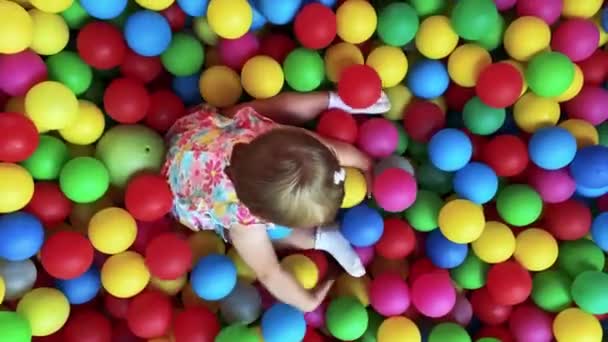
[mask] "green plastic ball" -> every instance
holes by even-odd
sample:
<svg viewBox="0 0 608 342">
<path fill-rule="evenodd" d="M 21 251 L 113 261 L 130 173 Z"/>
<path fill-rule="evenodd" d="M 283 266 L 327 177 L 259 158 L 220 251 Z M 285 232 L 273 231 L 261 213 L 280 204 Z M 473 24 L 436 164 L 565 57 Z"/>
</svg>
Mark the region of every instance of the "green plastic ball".
<svg viewBox="0 0 608 342">
<path fill-rule="evenodd" d="M 66 86 L 77 95 L 81 95 L 87 91 L 91 85 L 93 78 L 93 72 L 90 66 L 83 61 L 78 54 L 71 51 L 63 51 L 55 55 L 49 57 L 46 61 L 49 79 L 60 82 Z"/>
<path fill-rule="evenodd" d="M 459 0 L 454 6 L 451 13 L 451 23 L 454 30 L 460 37 L 469 40 L 477 40 L 483 37 L 485 33 L 492 29 L 498 20 L 499 14 L 495 4 L 492 0 Z"/>
<path fill-rule="evenodd" d="M 494 133 L 501 128 L 505 121 L 506 117 L 506 110 L 503 108 L 495 108 L 488 106 L 481 101 L 477 96 L 470 99 L 465 105 L 463 111 L 463 118 L 465 127 L 471 132 L 478 135 L 489 135 Z"/>
<path fill-rule="evenodd" d="M 53 180 L 57 179 L 63 166 L 69 160 L 69 150 L 62 140 L 50 135 L 41 135 L 40 138 L 38 147 L 32 155 L 21 163 L 22 166 L 27 169 L 34 179 L 39 180 Z"/>
<path fill-rule="evenodd" d="M 30 342 L 32 338 L 32 334 L 31 329 L 29 324 L 23 317 L 18 314 L 14 312 L 8 311 L 0 311 L 0 336 L 3 341 L 18 342 Z"/>
<path fill-rule="evenodd" d="M 489 51 L 495 50 L 497 48 L 502 45 L 504 33 L 506 28 L 505 25 L 505 21 L 503 17 L 499 15 L 497 21 L 492 24 L 494 25 L 477 40 L 474 42 Z"/>
<path fill-rule="evenodd" d="M 608 274 L 597 271 L 586 271 L 581 273 L 575 278 L 571 288 L 572 297 L 577 306 L 588 313 L 599 315 L 608 313 L 608 296 L 605 295 L 608 293 Z"/>
<path fill-rule="evenodd" d="M 530 89 L 539 96 L 544 97 L 554 97 L 560 95 L 568 89 L 574 78 L 575 70 L 573 62 L 566 56 L 562 53 L 549 51 L 550 52 L 542 52 L 534 56 L 529 62 L 525 71 L 525 79 Z"/>
<path fill-rule="evenodd" d="M 546 311 L 556 313 L 568 308 L 572 304 L 572 299 L 570 289 L 572 282 L 571 278 L 564 272 L 559 270 L 547 270 L 534 275 L 533 280 L 533 286 L 531 296 L 534 303 L 540 308 Z"/>
<path fill-rule="evenodd" d="M 586 271 L 603 271 L 605 264 L 605 255 L 601 249 L 590 240 L 586 239 L 582 239 L 574 241 L 565 241 L 560 244 L 557 264 L 560 269 L 566 272 L 569 276 L 574 278 L 579 274 Z"/>
<path fill-rule="evenodd" d="M 332 335 L 338 339 L 344 341 L 352 341 L 361 337 L 367 330 L 369 323 L 369 315 L 362 303 L 354 297 L 339 297 L 332 301 L 327 308 L 326 317 L 327 328 Z"/>
<path fill-rule="evenodd" d="M 496 202 L 498 213 L 505 222 L 511 225 L 520 227 L 528 225 L 536 221 L 542 212 L 543 204 L 541 197 L 534 189 L 527 185 L 517 184 L 512 184 L 504 187 L 498 194 Z"/>
<path fill-rule="evenodd" d="M 304 48 L 298 48 L 291 51 L 284 61 L 283 66 L 286 81 L 290 87 L 299 92 L 307 92 L 317 89 L 323 81 L 325 76 L 324 64 L 323 60 L 317 51 Z"/>
<path fill-rule="evenodd" d="M 92 83 L 84 94 L 82 94 L 81 98 L 87 100 L 96 104 L 101 107 L 103 104 L 103 97 L 105 92 L 106 86 L 105 82 L 101 78 L 97 76 L 93 76 Z M 110 116 L 105 116 L 108 117 Z"/>
<path fill-rule="evenodd" d="M 192 25 L 193 30 L 196 36 L 207 45 L 214 46 L 218 43 L 218 37 L 216 33 L 210 27 L 207 18 L 204 16 L 193 18 Z"/>
<path fill-rule="evenodd" d="M 108 172 L 103 163 L 96 159 L 91 157 L 76 157 L 65 164 L 60 173 L 59 182 L 62 192 L 72 201 L 78 203 L 90 203 L 95 201 L 102 197 L 108 189 L 110 180 Z"/>
<path fill-rule="evenodd" d="M 599 137 L 599 143 L 600 145 L 608 147 L 608 122 L 605 122 L 596 127 Z"/>
<path fill-rule="evenodd" d="M 405 211 L 404 215 L 405 217 L 412 227 L 418 231 L 427 232 L 434 230 L 438 227 L 438 217 L 440 209 L 445 205 L 439 195 L 431 191 L 425 190 L 419 190 L 415 202 Z"/>
<path fill-rule="evenodd" d="M 450 271 L 453 280 L 460 287 L 464 289 L 471 290 L 478 289 L 484 286 L 486 282 L 487 274 L 489 267 L 489 265 L 480 260 L 474 253 L 470 252 L 464 262 L 460 265 Z"/>
<path fill-rule="evenodd" d="M 246 326 L 238 324 L 234 324 L 223 328 L 220 332 L 216 337 L 214 341 L 217 342 L 232 342 L 236 341 L 243 342 L 259 342 L 259 338 L 254 331 L 250 328 Z"/>
<path fill-rule="evenodd" d="M 418 183 L 421 189 L 429 190 L 438 194 L 439 195 L 445 195 L 449 193 L 452 189 L 452 182 L 453 174 L 438 169 L 429 162 L 425 160 L 425 162 L 421 164 L 416 173 L 418 179 Z"/>
<path fill-rule="evenodd" d="M 425 161 L 428 157 L 427 149 L 427 145 L 423 143 L 415 141 L 416 140 L 411 140 L 408 144 L 408 151 L 414 160 L 421 162 L 421 161 Z"/>
<path fill-rule="evenodd" d="M 484 338 L 477 339 L 476 342 L 502 342 L 502 341 L 496 338 L 490 337 L 482 337 Z"/>
<path fill-rule="evenodd" d="M 439 14 L 447 7 L 447 0 L 411 0 L 409 1 L 416 11 L 419 16 L 422 17 Z"/>
<path fill-rule="evenodd" d="M 361 342 L 377 342 L 377 333 L 380 326 L 385 319 L 380 315 L 370 308 L 368 311 L 369 320 L 368 327 L 364 334 L 359 340 Z"/>
<path fill-rule="evenodd" d="M 166 70 L 175 76 L 188 76 L 193 74 L 200 70 L 203 64 L 205 55 L 203 45 L 192 35 L 184 33 L 176 33 L 172 39 L 169 47 L 161 55 L 161 61 Z"/>
<path fill-rule="evenodd" d="M 378 18 L 377 31 L 378 35 L 383 42 L 388 45 L 401 47 L 407 44 L 414 39 L 419 27 L 419 20 L 418 15 L 414 9 L 408 4 L 399 2 L 395 2 L 383 8 L 380 12 Z M 434 2 L 430 0 L 425 0 L 423 1 Z"/>
<path fill-rule="evenodd" d="M 428 337 L 428 342 L 471 342 L 471 338 L 465 329 L 461 326 L 457 324 L 453 323 L 442 323 L 435 326 L 431 331 Z"/>
<path fill-rule="evenodd" d="M 402 124 L 395 122 L 393 122 L 398 132 L 398 143 L 397 148 L 394 153 L 394 154 L 398 155 L 402 155 L 406 152 L 409 142 L 409 138 Z"/>
<path fill-rule="evenodd" d="M 88 14 L 84 8 L 80 5 L 79 1 L 74 1 L 70 7 L 66 10 L 60 13 L 61 15 L 70 29 L 76 30 L 81 28 L 88 22 L 90 18 Z"/>
</svg>

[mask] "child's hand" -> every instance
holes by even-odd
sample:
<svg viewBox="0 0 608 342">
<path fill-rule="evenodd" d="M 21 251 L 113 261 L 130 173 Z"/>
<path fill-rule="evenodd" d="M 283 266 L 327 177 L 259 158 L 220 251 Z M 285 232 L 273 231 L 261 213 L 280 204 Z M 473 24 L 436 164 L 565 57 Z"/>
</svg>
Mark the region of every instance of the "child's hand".
<svg viewBox="0 0 608 342">
<path fill-rule="evenodd" d="M 330 278 L 324 281 L 316 287 L 314 291 L 313 290 L 314 303 L 315 301 L 314 309 L 310 311 L 312 311 L 322 304 L 332 287 L 335 282 L 335 278 L 334 277 L 330 277 Z"/>
</svg>

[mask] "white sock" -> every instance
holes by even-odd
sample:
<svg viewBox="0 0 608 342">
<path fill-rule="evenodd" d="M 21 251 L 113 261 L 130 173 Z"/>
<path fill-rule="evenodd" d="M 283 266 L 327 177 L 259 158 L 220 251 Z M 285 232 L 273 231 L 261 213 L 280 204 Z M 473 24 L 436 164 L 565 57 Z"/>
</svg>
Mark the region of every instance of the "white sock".
<svg viewBox="0 0 608 342">
<path fill-rule="evenodd" d="M 337 224 L 323 227 L 318 227 L 316 231 L 315 249 L 325 251 L 332 255 L 345 270 L 346 272 L 355 277 L 360 277 L 365 275 L 366 271 L 358 255 L 351 245 L 343 236 L 339 230 Z"/>
<path fill-rule="evenodd" d="M 388 112 L 390 110 L 391 106 L 390 102 L 386 94 L 382 92 L 381 96 L 376 103 L 366 108 L 353 108 L 349 106 L 345 103 L 343 101 L 336 92 L 329 92 L 329 102 L 328 109 L 337 108 L 335 109 L 340 109 L 352 114 L 380 114 Z"/>
</svg>

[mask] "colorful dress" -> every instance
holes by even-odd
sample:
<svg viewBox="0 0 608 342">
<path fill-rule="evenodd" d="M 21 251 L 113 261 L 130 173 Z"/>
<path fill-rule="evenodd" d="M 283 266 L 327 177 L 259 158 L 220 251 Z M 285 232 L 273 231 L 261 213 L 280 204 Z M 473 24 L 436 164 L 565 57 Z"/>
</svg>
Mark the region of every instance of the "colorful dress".
<svg viewBox="0 0 608 342">
<path fill-rule="evenodd" d="M 224 238 L 224 231 L 234 224 L 263 224 L 272 225 L 253 215 L 248 208 L 239 202 L 234 187 L 225 170 L 229 165 L 233 147 L 238 143 L 247 143 L 256 137 L 276 127 L 277 124 L 248 107 L 241 109 L 231 118 L 223 116 L 214 108 L 206 105 L 200 105 L 193 113 L 178 120 L 171 128 L 166 136 L 168 148 L 167 157 L 162 172 L 167 178 L 174 195 L 173 214 L 182 224 L 196 230 L 214 230 Z"/>
</svg>

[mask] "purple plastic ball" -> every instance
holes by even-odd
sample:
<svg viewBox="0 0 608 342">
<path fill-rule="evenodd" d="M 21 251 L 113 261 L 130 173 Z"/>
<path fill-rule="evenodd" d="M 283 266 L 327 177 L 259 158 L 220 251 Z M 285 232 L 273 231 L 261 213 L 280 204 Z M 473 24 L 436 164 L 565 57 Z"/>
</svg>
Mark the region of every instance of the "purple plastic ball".
<svg viewBox="0 0 608 342">
<path fill-rule="evenodd" d="M 221 39 L 218 43 L 218 52 L 220 60 L 223 64 L 237 71 L 240 71 L 244 64 L 258 53 L 260 46 L 259 40 L 255 34 L 249 32 L 239 38 L 235 39 Z"/>
<path fill-rule="evenodd" d="M 0 54 L 0 89 L 10 96 L 24 96 L 31 87 L 38 83 L 47 79 L 47 70 L 46 65 L 40 56 L 30 50 L 25 50 L 21 52 L 13 54 Z"/>
<path fill-rule="evenodd" d="M 390 155 L 398 148 L 399 134 L 395 125 L 388 120 L 381 118 L 374 118 L 369 120 L 368 120 L 361 125 L 359 131 L 358 144 L 364 152 L 375 158 L 382 158 Z"/>
</svg>

